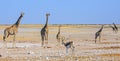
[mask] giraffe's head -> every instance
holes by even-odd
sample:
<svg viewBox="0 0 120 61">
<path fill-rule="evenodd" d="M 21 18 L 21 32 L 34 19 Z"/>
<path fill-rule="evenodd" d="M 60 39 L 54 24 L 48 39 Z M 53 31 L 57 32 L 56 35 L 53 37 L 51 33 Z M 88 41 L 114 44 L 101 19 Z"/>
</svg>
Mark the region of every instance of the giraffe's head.
<svg viewBox="0 0 120 61">
<path fill-rule="evenodd" d="M 22 18 L 24 16 L 24 12 L 22 12 L 21 15 Z"/>
<path fill-rule="evenodd" d="M 50 16 L 50 13 L 46 13 L 46 16 Z"/>
<path fill-rule="evenodd" d="M 114 22 L 111 24 L 116 24 Z"/>
</svg>

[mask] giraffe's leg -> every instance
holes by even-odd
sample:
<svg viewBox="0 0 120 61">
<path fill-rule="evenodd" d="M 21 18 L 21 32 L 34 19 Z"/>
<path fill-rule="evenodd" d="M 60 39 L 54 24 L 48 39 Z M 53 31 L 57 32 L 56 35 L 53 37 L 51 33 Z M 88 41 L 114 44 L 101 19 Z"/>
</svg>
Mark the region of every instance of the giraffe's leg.
<svg viewBox="0 0 120 61">
<path fill-rule="evenodd" d="M 101 33 L 99 36 L 99 42 L 101 42 Z"/>
<path fill-rule="evenodd" d="M 61 38 L 59 38 L 60 46 L 62 43 Z"/>
<path fill-rule="evenodd" d="M 60 46 L 61 44 L 60 38 L 57 39 L 58 44 L 56 45 Z"/>
<path fill-rule="evenodd" d="M 116 30 L 113 30 L 113 34 L 115 31 Z"/>
<path fill-rule="evenodd" d="M 47 35 L 46 39 L 47 41 L 47 45 L 48 43 L 48 33 L 45 35 Z"/>
<path fill-rule="evenodd" d="M 17 47 L 16 46 L 16 40 L 15 42 L 16 38 L 16 33 L 13 38 L 13 48 Z"/>
<path fill-rule="evenodd" d="M 118 29 L 117 27 L 117 31 L 118 33 Z"/>
<path fill-rule="evenodd" d="M 118 32 L 116 31 L 118 30 L 114 29 L 114 33 Z"/>
<path fill-rule="evenodd" d="M 118 31 L 118 28 L 116 28 L 116 32 L 115 33 L 119 32 Z"/>
<path fill-rule="evenodd" d="M 117 28 L 115 32 L 116 34 L 117 32 Z"/>
<path fill-rule="evenodd" d="M 62 39 L 61 35 L 59 39 L 60 43 L 60 47 L 62 44 Z"/>
<path fill-rule="evenodd" d="M 61 40 L 62 39 L 59 39 L 59 43 L 60 47 L 62 43 Z"/>
<path fill-rule="evenodd" d="M 48 45 L 48 33 L 46 31 L 45 35 L 46 45 Z"/>
<path fill-rule="evenodd" d="M 115 27 L 116 32 L 119 30 L 117 29 L 119 28 Z"/>
<path fill-rule="evenodd" d="M 43 48 L 44 42 L 44 36 L 42 34 L 41 38 L 42 36 L 42 41 L 41 45 Z"/>
<path fill-rule="evenodd" d="M 114 34 L 116 31 L 114 27 L 113 30 Z"/>
<path fill-rule="evenodd" d="M 4 43 L 3 48 L 6 48 L 7 46 L 6 39 L 5 35 L 3 38 L 4 42 L 3 40 Z"/>
<path fill-rule="evenodd" d="M 57 38 L 57 45 L 55 46 L 59 46 L 59 40 Z"/>
<path fill-rule="evenodd" d="M 6 53 L 7 52 L 6 48 L 7 50 L 7 44 L 6 40 L 7 36 L 4 35 L 3 38 L 3 47 L 2 47 L 4 52 Z"/>
<path fill-rule="evenodd" d="M 41 46 L 43 47 L 44 46 L 44 42 L 43 40 Z"/>
<path fill-rule="evenodd" d="M 96 39 L 98 38 L 95 38 L 95 42 L 96 44 Z"/>
<path fill-rule="evenodd" d="M 6 48 L 7 46 L 6 39 L 8 36 L 9 35 L 7 31 L 5 29 L 3 39 L 4 44 L 3 47 Z"/>
<path fill-rule="evenodd" d="M 95 35 L 95 43 L 96 43 L 98 35 Z"/>
</svg>

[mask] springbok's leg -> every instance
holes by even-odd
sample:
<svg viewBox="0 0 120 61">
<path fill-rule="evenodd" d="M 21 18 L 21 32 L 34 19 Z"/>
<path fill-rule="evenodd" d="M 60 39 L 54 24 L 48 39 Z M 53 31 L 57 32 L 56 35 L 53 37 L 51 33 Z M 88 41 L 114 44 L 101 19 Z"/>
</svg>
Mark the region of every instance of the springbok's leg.
<svg viewBox="0 0 120 61">
<path fill-rule="evenodd" d="M 68 48 L 66 46 L 66 53 L 68 56 Z"/>
<path fill-rule="evenodd" d="M 72 52 L 73 55 L 74 53 L 74 48 L 76 47 L 72 46 L 71 48 Z"/>
</svg>

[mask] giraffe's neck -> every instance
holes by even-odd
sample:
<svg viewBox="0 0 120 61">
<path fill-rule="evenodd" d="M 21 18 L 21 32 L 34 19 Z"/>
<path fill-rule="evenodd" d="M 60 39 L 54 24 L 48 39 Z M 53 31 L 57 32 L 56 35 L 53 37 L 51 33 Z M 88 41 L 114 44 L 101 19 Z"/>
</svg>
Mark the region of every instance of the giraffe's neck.
<svg viewBox="0 0 120 61">
<path fill-rule="evenodd" d="M 99 31 L 100 33 L 102 31 L 103 27 L 103 25 Z"/>
<path fill-rule="evenodd" d="M 15 26 L 18 27 L 22 18 L 22 14 L 18 19 L 16 23 L 13 25 L 17 25 Z"/>
<path fill-rule="evenodd" d="M 116 28 L 118 27 L 114 24 L 116 23 L 113 23 L 114 27 Z"/>
<path fill-rule="evenodd" d="M 48 16 L 46 16 L 46 23 L 44 27 L 46 28 L 48 25 Z"/>
</svg>

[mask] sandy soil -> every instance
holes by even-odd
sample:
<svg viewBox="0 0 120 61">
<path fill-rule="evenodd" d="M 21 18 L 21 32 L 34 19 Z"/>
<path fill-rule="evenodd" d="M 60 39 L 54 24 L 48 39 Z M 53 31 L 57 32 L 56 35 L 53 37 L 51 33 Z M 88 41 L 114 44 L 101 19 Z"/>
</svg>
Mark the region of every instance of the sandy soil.
<svg viewBox="0 0 120 61">
<path fill-rule="evenodd" d="M 40 32 L 42 25 L 21 25 L 19 29 L 19 31 L 16 36 L 16 48 L 13 48 L 12 45 L 13 44 L 12 40 L 13 36 L 10 36 L 7 40 L 7 47 L 5 48 L 4 49 L 3 44 L 4 44 L 2 38 L 4 29 L 9 26 L 0 25 L 0 61 L 78 61 L 76 60 L 81 61 L 120 61 L 120 30 L 118 33 L 114 33 L 111 28 L 108 27 L 108 25 L 105 25 L 105 26 L 102 33 L 102 37 L 101 41 L 97 41 L 97 43 L 94 42 L 94 37 L 95 32 L 99 30 L 101 26 L 102 25 L 62 25 L 61 31 L 62 35 L 64 35 L 67 39 L 67 41 L 74 41 L 75 50 L 73 54 L 72 53 L 71 49 L 69 49 L 69 53 L 67 54 L 66 55 L 66 50 L 64 46 L 63 45 L 59 46 L 57 46 L 57 44 L 56 35 L 58 31 L 58 26 L 56 25 L 49 25 L 49 36 L 48 48 L 45 48 L 41 47 L 41 37 Z M 119 27 L 120 27 L 120 25 L 116 25 Z"/>
</svg>

